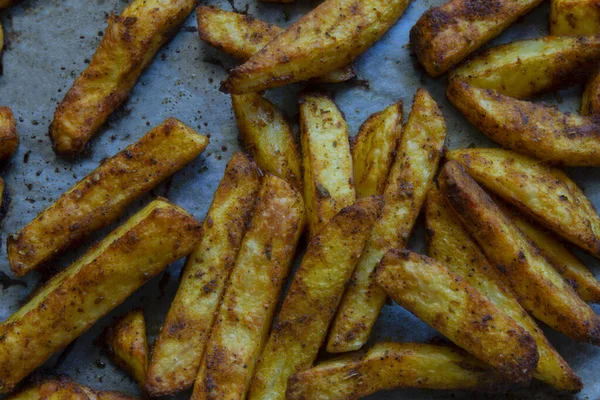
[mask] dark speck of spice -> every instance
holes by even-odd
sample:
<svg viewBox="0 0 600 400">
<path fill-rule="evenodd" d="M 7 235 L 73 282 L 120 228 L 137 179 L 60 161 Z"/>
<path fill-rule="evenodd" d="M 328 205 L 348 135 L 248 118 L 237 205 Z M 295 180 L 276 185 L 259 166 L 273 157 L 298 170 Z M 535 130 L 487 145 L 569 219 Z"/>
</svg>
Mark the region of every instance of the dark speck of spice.
<svg viewBox="0 0 600 400">
<path fill-rule="evenodd" d="M 26 152 L 23 157 L 23 163 L 26 164 L 28 163 L 31 152 L 30 150 Z"/>
<path fill-rule="evenodd" d="M 95 364 L 97 368 L 102 369 L 104 369 L 106 366 L 105 362 L 104 362 L 101 360 L 96 360 Z"/>
</svg>

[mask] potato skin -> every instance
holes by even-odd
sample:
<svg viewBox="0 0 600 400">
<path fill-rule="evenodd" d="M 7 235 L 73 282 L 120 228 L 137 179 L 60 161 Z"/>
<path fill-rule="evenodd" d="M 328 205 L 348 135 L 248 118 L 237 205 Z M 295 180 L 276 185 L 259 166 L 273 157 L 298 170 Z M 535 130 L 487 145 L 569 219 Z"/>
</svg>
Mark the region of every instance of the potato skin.
<svg viewBox="0 0 600 400">
<path fill-rule="evenodd" d="M 600 73 L 596 73 L 587 83 L 584 90 L 582 99 L 581 114 L 586 115 L 596 116 L 600 115 Z"/>
<path fill-rule="evenodd" d="M 49 129 L 54 151 L 59 155 L 65 157 L 73 157 L 81 153 L 92 136 L 96 134 L 108 117 L 126 99 L 142 72 L 162 46 L 171 36 L 196 5 L 196 0 L 134 0 L 123 11 L 120 16 L 110 16 L 108 27 L 98 48 L 89 65 L 67 93 L 57 109 Z"/>
<path fill-rule="evenodd" d="M 11 396 L 6 399 L 13 400 L 134 400 L 135 397 L 128 396 L 118 392 L 108 391 L 98 391 L 77 383 L 66 377 L 62 377 L 49 378 L 41 380 L 35 380 L 24 389 L 18 393 Z"/>
<path fill-rule="evenodd" d="M 597 0 L 551 0 L 550 17 L 550 33 L 553 35 L 588 35 L 600 33 L 600 2 Z"/>
<path fill-rule="evenodd" d="M 556 108 L 515 99 L 501 94 L 493 90 L 476 88 L 462 81 L 452 80 L 447 89 L 447 96 L 451 103 L 475 126 L 490 138 L 504 147 L 539 159 L 549 163 L 567 166 L 600 166 L 600 121 L 594 118 L 560 112 Z"/>
<path fill-rule="evenodd" d="M 181 168 L 200 154 L 208 145 L 208 138 L 197 133 L 176 119 L 170 118 L 150 131 L 137 142 L 105 161 L 95 170 L 73 187 L 16 234 L 8 236 L 7 253 L 13 272 L 19 276 L 39 267 L 59 253 L 76 244 L 92 232 L 113 222 L 131 202 L 157 185 L 161 181 Z"/>
<path fill-rule="evenodd" d="M 47 282 L 24 306 L 0 325 L 0 393 L 5 393 L 13 389 L 15 385 L 57 351 L 63 348 L 93 325 L 98 319 L 107 314 L 147 281 L 160 272 L 170 263 L 188 254 L 199 238 L 200 225 L 189 213 L 159 198 L 151 203 L 93 247 L 77 261 Z"/>
<path fill-rule="evenodd" d="M 153 350 L 145 390 L 152 396 L 172 394 L 190 387 L 197 375 L 219 304 L 251 217 L 260 187 L 259 171 L 254 163 L 242 153 L 235 152 L 227 166 L 202 227 L 200 240 L 186 262 L 179 288 L 166 317 Z"/>
<path fill-rule="evenodd" d="M 7 162 L 12 157 L 18 145 L 18 136 L 16 128 L 16 122 L 12 110 L 8 107 L 0 107 L 0 162 Z M 3 41 L 0 34 L 0 53 L 1 51 L 1 44 Z M 1 32 L 1 25 L 0 30 Z"/>
<path fill-rule="evenodd" d="M 343 209 L 311 240 L 302 262 L 296 273 L 273 326 L 270 336 L 263 350 L 251 385 L 249 398 L 258 399 L 277 399 L 284 400 L 288 380 L 293 374 L 307 369 L 311 367 L 326 336 L 328 327 L 337 309 L 347 283 L 359 258 L 383 203 L 380 196 L 369 196 L 359 200 L 354 204 Z"/>
</svg>

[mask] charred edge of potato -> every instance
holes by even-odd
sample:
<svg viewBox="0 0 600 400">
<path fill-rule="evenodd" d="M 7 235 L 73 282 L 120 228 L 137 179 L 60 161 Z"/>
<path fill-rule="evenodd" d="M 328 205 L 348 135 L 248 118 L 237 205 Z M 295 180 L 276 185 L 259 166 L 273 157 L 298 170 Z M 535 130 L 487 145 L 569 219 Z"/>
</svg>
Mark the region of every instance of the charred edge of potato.
<svg viewBox="0 0 600 400">
<path fill-rule="evenodd" d="M 18 145 L 18 137 L 14 115 L 12 111 L 9 107 L 0 107 L 0 162 L 3 163 L 7 162 L 15 152 Z M 2 43 L 2 39 L 0 34 L 0 43 Z"/>
</svg>

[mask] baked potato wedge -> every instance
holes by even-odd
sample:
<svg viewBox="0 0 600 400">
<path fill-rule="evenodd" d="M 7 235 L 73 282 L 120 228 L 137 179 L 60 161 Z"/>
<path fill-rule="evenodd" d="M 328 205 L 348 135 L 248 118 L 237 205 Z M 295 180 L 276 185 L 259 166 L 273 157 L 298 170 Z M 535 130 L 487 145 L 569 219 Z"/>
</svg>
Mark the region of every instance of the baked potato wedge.
<svg viewBox="0 0 600 400">
<path fill-rule="evenodd" d="M 0 393 L 9 392 L 20 381 L 57 351 L 63 348 L 93 325 L 99 319 L 113 309 L 147 281 L 160 272 L 169 264 L 191 252 L 199 237 L 200 225 L 190 214 L 162 199 L 156 199 L 90 249 L 78 260 L 50 280 L 20 309 L 0 325 Z"/>
<path fill-rule="evenodd" d="M 452 80 L 447 89 L 447 96 L 452 104 L 475 126 L 492 140 L 507 148 L 539 159 L 548 163 L 569 166 L 600 166 L 600 119 L 561 112 L 555 108 L 526 101 L 522 101 L 501 94 L 493 90 L 477 88 L 458 80 Z"/>
<path fill-rule="evenodd" d="M 12 110 L 8 107 L 0 107 L 0 163 L 9 161 L 18 146 L 18 136 L 16 128 L 16 122 Z M 3 40 L 0 36 L 0 53 L 1 51 L 1 45 Z"/>
<path fill-rule="evenodd" d="M 273 326 L 270 336 L 263 350 L 252 381 L 249 397 L 255 399 L 276 399 L 285 400 L 288 379 L 294 374 L 312 367 L 320 348 L 326 337 L 327 330 L 362 251 L 382 205 L 382 199 L 378 195 L 360 198 L 356 203 L 341 210 L 310 242 L 301 264 L 296 273 Z"/>
<path fill-rule="evenodd" d="M 589 115 L 598 117 L 600 114 L 600 72 L 599 72 L 592 76 L 585 86 L 582 99 L 581 114 L 587 116 Z"/>
<path fill-rule="evenodd" d="M 194 8 L 196 4 L 196 0 L 133 0 L 123 11 L 120 16 L 110 16 L 107 29 L 100 44 L 89 65 L 67 93 L 55 112 L 49 131 L 55 153 L 65 157 L 74 157 L 81 153 L 90 139 L 94 136 L 112 112 L 116 110 L 128 96 L 145 67 L 150 64 L 157 52 Z"/>
<path fill-rule="evenodd" d="M 178 291 L 171 305 L 154 346 L 145 389 L 152 396 L 160 396 L 175 393 L 191 386 L 198 372 L 202 358 L 220 302 L 253 211 L 260 186 L 259 172 L 255 164 L 240 152 L 234 153 L 226 168 L 202 227 L 200 240 L 186 261 Z"/>
<path fill-rule="evenodd" d="M 43 379 L 35 381 L 20 392 L 9 397 L 6 399 L 13 400 L 134 400 L 135 398 L 118 392 L 106 391 L 98 391 L 82 385 L 73 381 L 66 377 L 62 376 L 60 377 Z"/>
<path fill-rule="evenodd" d="M 597 0 L 551 0 L 550 17 L 550 33 L 553 35 L 590 35 L 600 33 L 600 2 Z"/>
<path fill-rule="evenodd" d="M 536 344 L 532 336 L 516 322 L 493 304 L 490 300 L 459 276 L 451 272 L 441 263 L 433 259 L 404 250 L 393 249 L 386 253 L 374 273 L 374 280 L 399 304 L 431 326 L 459 346 L 494 368 L 512 381 L 524 384 L 529 382 L 538 362 L 538 353 Z"/>
<path fill-rule="evenodd" d="M 260 91 L 269 88 L 318 77 L 345 66 L 373 45 L 403 14 L 410 0 L 367 0 L 359 3 L 349 0 L 326 0 L 309 12 L 263 47 L 261 51 L 252 56 L 249 60 L 231 71 L 227 80 L 222 83 L 221 90 L 237 94 Z"/>
<path fill-rule="evenodd" d="M 113 222 L 134 200 L 150 190 L 199 155 L 207 146 L 208 138 L 197 133 L 176 119 L 167 119 L 160 125 L 150 131 L 137 142 L 110 158 L 102 162 L 100 166 L 64 194 L 16 234 L 8 236 L 7 251 L 11 268 L 16 275 L 21 276 L 34 269 L 38 268 L 58 254 L 79 242 L 91 233 Z"/>
<path fill-rule="evenodd" d="M 232 56 L 244 61 L 250 58 L 277 36 L 282 33 L 284 29 L 251 16 L 207 6 L 199 6 L 196 10 L 198 29 L 200 39 Z M 318 77 L 312 78 L 312 81 L 327 83 L 334 83 L 346 81 L 355 77 L 356 73 L 353 66 L 349 64 Z"/>
<path fill-rule="evenodd" d="M 446 159 L 456 161 L 463 165 L 471 176 L 482 185 L 559 235 L 600 258 L 600 217 L 589 200 L 578 186 L 561 170 L 547 166 L 534 159 L 503 149 L 491 148 L 489 149 L 464 149 L 454 150 L 446 153 Z"/>
<path fill-rule="evenodd" d="M 539 251 L 520 231 L 514 224 L 497 206 L 482 188 L 472 179 L 461 165 L 454 161 L 449 161 L 443 167 L 439 179 L 440 187 L 471 237 L 476 241 L 490 262 L 504 275 L 519 298 L 522 306 L 537 318 L 553 328 L 576 340 L 600 345 L 600 319 L 594 312 L 574 291 Z"/>
<path fill-rule="evenodd" d="M 534 372 L 533 377 L 549 384 L 559 390 L 573 391 L 582 389 L 583 385 L 581 380 L 552 346 L 536 323 L 521 306 L 503 276 L 488 261 L 485 256 L 463 227 L 444 196 L 436 189 L 432 188 L 428 193 L 425 211 L 427 244 L 429 256 L 442 262 L 450 272 L 458 275 L 487 298 L 499 309 L 503 311 L 533 337 L 537 345 L 539 356 L 539 361 Z"/>
<path fill-rule="evenodd" d="M 420 88 L 416 94 L 411 113 L 405 126 L 394 163 L 389 174 L 384 194 L 384 205 L 354 272 L 353 278 L 347 288 L 331 328 L 327 344 L 327 351 L 333 353 L 356 350 L 366 343 L 372 328 L 387 297 L 385 293 L 372 279 L 371 275 L 377 264 L 388 250 L 394 248 L 404 248 L 407 244 L 414 225 L 438 167 L 446 135 L 446 128 L 443 116 L 437 105 L 426 90 Z"/>
<path fill-rule="evenodd" d="M 361 126 L 357 135 L 353 138 L 351 148 L 354 172 L 354 180 L 358 197 L 383 194 L 389 172 L 395 157 L 397 146 L 402 134 L 403 110 L 403 105 L 400 101 L 370 116 Z"/>
<path fill-rule="evenodd" d="M 275 310 L 295 253 L 297 244 L 304 227 L 304 206 L 300 192 L 285 181 L 273 175 L 265 175 L 252 221 L 243 239 L 242 244 L 209 339 L 194 387 L 192 399 L 244 399 L 248 390 L 255 366 L 268 335 Z"/>
</svg>

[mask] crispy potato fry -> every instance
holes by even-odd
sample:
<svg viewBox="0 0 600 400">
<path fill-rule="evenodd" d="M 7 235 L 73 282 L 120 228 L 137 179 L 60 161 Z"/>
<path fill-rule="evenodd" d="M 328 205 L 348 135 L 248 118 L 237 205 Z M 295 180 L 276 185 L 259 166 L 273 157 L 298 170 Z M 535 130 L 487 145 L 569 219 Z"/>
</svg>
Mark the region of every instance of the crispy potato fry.
<svg viewBox="0 0 600 400">
<path fill-rule="evenodd" d="M 600 258 L 600 217 L 589 200 L 577 185 L 561 170 L 549 167 L 538 161 L 507 150 L 497 149 L 461 149 L 447 152 L 445 158 L 461 163 L 473 178 L 485 187 L 564 238 L 580 246 Z"/>
<path fill-rule="evenodd" d="M 30 385 L 25 389 L 16 394 L 11 396 L 8 400 L 132 400 L 136 399 L 118 392 L 106 391 L 98 391 L 77 383 L 66 377 L 58 377 L 56 378 L 51 378 L 36 382 Z"/>
<path fill-rule="evenodd" d="M 63 348 L 93 325 L 97 320 L 112 310 L 148 280 L 159 273 L 170 263 L 188 254 L 199 237 L 200 225 L 189 213 L 159 198 L 151 203 L 93 247 L 77 261 L 47 282 L 24 306 L 0 325 L 0 393 L 7 393 L 21 380 L 58 350 Z"/>
<path fill-rule="evenodd" d="M 419 89 L 416 94 L 412 110 L 407 121 L 394 163 L 390 172 L 384 194 L 384 206 L 354 272 L 353 278 L 345 293 L 328 338 L 327 351 L 335 353 L 357 350 L 366 342 L 371 330 L 386 299 L 386 293 L 373 282 L 371 275 L 381 258 L 389 249 L 405 247 L 437 169 L 446 134 L 446 128 L 443 116 L 436 103 L 424 89 Z"/>
<path fill-rule="evenodd" d="M 149 352 L 146 331 L 146 323 L 142 309 L 138 309 L 129 313 L 108 328 L 104 335 L 104 339 L 112 359 L 118 366 L 124 370 L 137 381 L 141 388 L 145 386 L 148 366 L 148 356 Z"/>
<path fill-rule="evenodd" d="M 16 122 L 12 110 L 8 107 L 0 107 L 0 162 L 6 162 L 12 157 L 18 145 L 18 136 L 16 128 Z M 3 42 L 0 34 L 0 43 L 4 43 Z M 1 51 L 1 44 L 0 45 L 0 53 Z"/>
<path fill-rule="evenodd" d="M 403 14 L 410 0 L 367 0 L 359 3 L 348 0 L 326 0 L 289 27 L 266 45 L 246 62 L 231 71 L 227 80 L 222 83 L 221 89 L 226 92 L 239 94 L 253 92 L 321 76 L 344 66 L 351 62 L 376 42 Z"/>
<path fill-rule="evenodd" d="M 494 368 L 513 382 L 528 383 L 538 362 L 537 346 L 532 336 L 516 322 L 497 307 L 487 298 L 458 275 L 450 272 L 445 266 L 433 259 L 404 250 L 393 249 L 386 253 L 374 273 L 374 279 L 394 300 L 455 343 Z"/>
<path fill-rule="evenodd" d="M 244 399 L 249 388 L 255 365 L 268 335 L 272 320 L 282 288 L 291 265 L 298 241 L 304 226 L 304 205 L 299 191 L 283 180 L 273 175 L 267 175 L 264 179 L 250 228 L 244 237 L 238 257 L 211 333 L 195 384 L 192 399 Z"/>
<path fill-rule="evenodd" d="M 491 48 L 482 54 L 470 60 L 450 74 L 450 79 L 456 79 L 464 81 L 470 85 L 478 88 L 494 90 L 503 95 L 521 99 L 539 93 L 563 87 L 583 80 L 596 70 L 596 66 L 600 61 L 600 36 L 593 36 L 563 37 L 549 36 L 534 39 L 522 40 Z"/>
<path fill-rule="evenodd" d="M 8 256 L 13 272 L 19 276 L 39 267 L 59 253 L 76 244 L 92 232 L 113 222 L 133 200 L 155 187 L 158 183 L 178 170 L 201 153 L 208 144 L 208 138 L 197 133 L 176 119 L 168 119 L 150 131 L 137 142 L 104 162 L 95 170 L 64 194 L 54 203 L 43 211 L 17 234 L 9 236 L 7 247 Z"/>
<path fill-rule="evenodd" d="M 252 214 L 260 186 L 257 166 L 241 153 L 234 153 L 225 171 L 224 175 L 216 192 L 201 231 L 201 239 L 188 258 L 177 293 L 171 305 L 154 348 L 148 372 L 148 377 L 145 389 L 152 396 L 172 394 L 190 387 L 196 377 L 221 298 Z"/>
<path fill-rule="evenodd" d="M 304 196 L 309 232 L 312 237 L 335 215 L 343 208 L 355 202 L 355 191 L 353 179 L 352 163 L 348 135 L 348 127 L 342 113 L 331 99 L 323 95 L 315 94 L 305 94 L 300 97 L 300 131 L 303 161 Z"/>
<path fill-rule="evenodd" d="M 144 69 L 153 60 L 154 56 L 162 46 L 172 35 L 196 5 L 196 0 L 133 0 L 118 17 L 113 15 L 109 19 L 109 24 L 101 42 L 88 67 L 74 83 L 56 110 L 49 131 L 53 144 L 54 151 L 60 156 L 73 157 L 81 153 L 92 136 L 96 134 L 112 112 L 116 110 L 127 97 Z"/>
<path fill-rule="evenodd" d="M 552 0 L 550 11 L 550 31 L 552 35 L 590 35 L 600 33 L 600 2 L 597 0 Z"/>
<path fill-rule="evenodd" d="M 241 140 L 263 172 L 276 175 L 300 188 L 302 188 L 301 157 L 295 136 L 285 117 L 281 113 L 271 102 L 255 93 L 240 95 L 232 95 L 232 104 Z"/>
<path fill-rule="evenodd" d="M 402 134 L 403 110 L 403 105 L 400 101 L 375 114 L 371 115 L 361 126 L 358 133 L 354 138 L 351 147 L 354 172 L 354 180 L 358 197 L 383 194 L 390 169 L 395 157 L 397 146 Z"/>
<path fill-rule="evenodd" d="M 201 39 L 230 55 L 239 59 L 245 61 L 261 50 L 267 44 L 285 30 L 251 16 L 207 6 L 199 6 L 196 10 L 199 34 Z M 353 65 L 349 64 L 318 77 L 312 78 L 311 81 L 333 83 L 346 81 L 354 78 L 356 74 Z"/>
<path fill-rule="evenodd" d="M 563 113 L 552 107 L 514 99 L 503 95 L 493 90 L 476 88 L 462 81 L 452 80 L 447 89 L 447 95 L 452 104 L 475 126 L 488 137 L 506 148 L 535 157 L 549 163 L 570 166 L 600 166 L 600 121 L 594 118 L 567 113 Z"/>
<path fill-rule="evenodd" d="M 443 168 L 439 178 L 440 187 L 470 235 L 479 245 L 488 259 L 505 275 L 524 308 L 546 324 L 574 339 L 600 345 L 600 319 L 593 311 L 574 291 L 539 251 L 520 231 L 468 174 L 462 166 L 454 161 L 449 161 Z"/>
<path fill-rule="evenodd" d="M 585 86 L 582 99 L 581 114 L 586 115 L 590 115 L 598 117 L 600 114 L 600 71 L 591 78 Z"/>
<path fill-rule="evenodd" d="M 343 209 L 312 239 L 302 262 L 296 273 L 276 319 L 270 336 L 265 345 L 250 388 L 250 399 L 284 399 L 288 380 L 293 374 L 307 369 L 311 367 L 326 336 L 327 330 L 362 251 L 382 205 L 382 198 L 370 195 L 359 200 L 354 204 Z"/>
<path fill-rule="evenodd" d="M 428 193 L 426 205 L 426 228 L 429 256 L 443 262 L 449 271 L 460 276 L 469 284 L 490 300 L 497 308 L 503 311 L 531 335 L 536 342 L 539 355 L 539 362 L 532 376 L 553 386 L 557 389 L 573 391 L 582 389 L 583 385 L 581 380 L 555 350 L 534 321 L 520 305 L 510 287 L 506 285 L 505 278 L 493 267 L 489 263 L 485 256 L 476 244 L 472 241 L 443 195 L 437 189 L 433 189 Z"/>
</svg>

